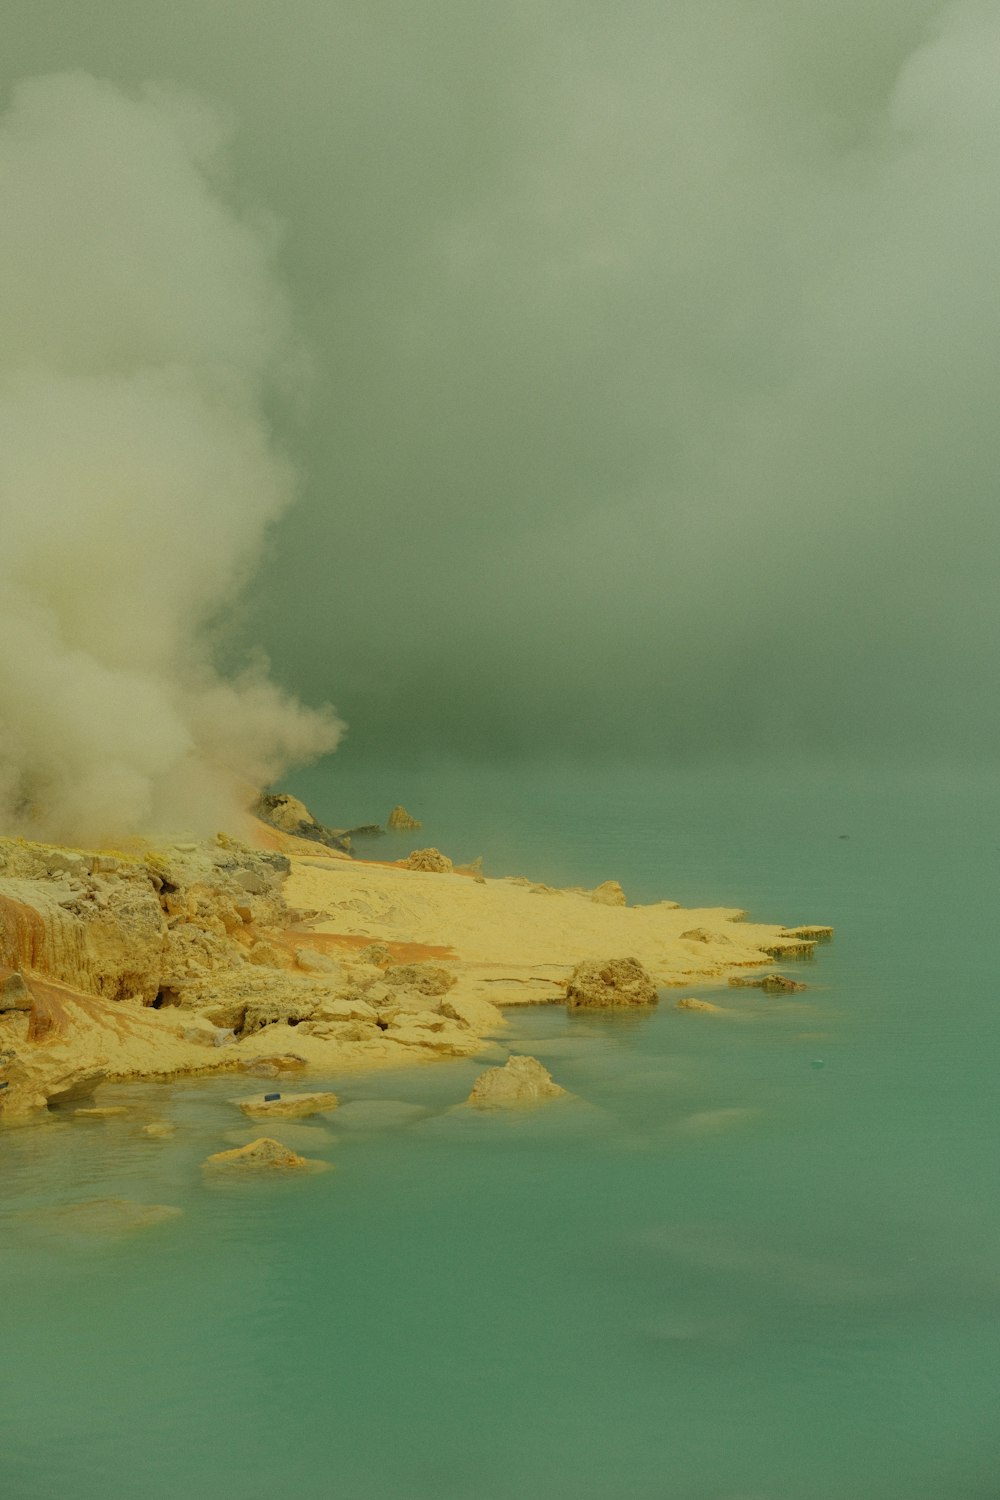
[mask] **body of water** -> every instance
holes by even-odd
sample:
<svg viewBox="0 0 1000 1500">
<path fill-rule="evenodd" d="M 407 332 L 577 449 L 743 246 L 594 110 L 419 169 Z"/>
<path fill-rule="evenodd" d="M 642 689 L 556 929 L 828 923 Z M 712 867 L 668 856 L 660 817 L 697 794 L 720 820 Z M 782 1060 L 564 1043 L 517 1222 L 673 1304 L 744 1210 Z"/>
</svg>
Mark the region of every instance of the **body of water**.
<svg viewBox="0 0 1000 1500">
<path fill-rule="evenodd" d="M 1000 1038 L 995 953 L 1000 795 L 988 777 L 835 773 L 352 769 L 334 762 L 294 785 L 319 816 L 343 825 L 383 819 L 396 800 L 424 819 L 424 832 L 369 847 L 383 858 L 427 842 L 462 860 L 484 854 L 487 874 L 521 873 L 555 884 L 620 879 L 630 899 L 744 906 L 760 921 L 834 923 L 837 937 L 797 970 L 811 989 L 776 999 L 704 986 L 697 993 L 743 1012 L 734 1020 L 676 1011 L 669 992 L 649 1016 L 571 1016 L 552 1006 L 513 1013 L 512 1046 L 540 1057 L 577 1101 L 510 1118 L 453 1112 L 482 1065 L 465 1061 L 325 1080 L 344 1102 L 329 1119 L 275 1132 L 335 1170 L 301 1179 L 213 1185 L 200 1170 L 205 1155 L 253 1135 L 232 1105 L 232 1078 L 103 1090 L 102 1102 L 128 1101 L 130 1114 L 96 1123 L 57 1118 L 0 1136 L 4 1396 L 0 1406 L 0 1492 L 11 1500 L 285 1500 L 996 1500 L 1000 1315 L 997 1077 Z M 98 1197 L 167 1205 L 184 1212 L 129 1235 L 72 1207 Z M 139 1127 L 154 1118 L 177 1122 L 169 1141 L 147 1138 Z"/>
</svg>

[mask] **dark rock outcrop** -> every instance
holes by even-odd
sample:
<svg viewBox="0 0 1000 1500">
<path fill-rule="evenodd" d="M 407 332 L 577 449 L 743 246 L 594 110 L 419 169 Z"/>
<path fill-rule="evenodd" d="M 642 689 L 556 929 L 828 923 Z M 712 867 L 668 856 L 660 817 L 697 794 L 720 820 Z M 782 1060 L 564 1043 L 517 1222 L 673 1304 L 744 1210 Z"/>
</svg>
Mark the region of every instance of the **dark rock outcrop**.
<svg viewBox="0 0 1000 1500">
<path fill-rule="evenodd" d="M 318 822 L 301 801 L 287 794 L 262 794 L 254 810 L 260 819 L 283 832 L 345 852 L 350 852 L 351 842 L 349 833 L 345 830 L 330 828 Z"/>
</svg>

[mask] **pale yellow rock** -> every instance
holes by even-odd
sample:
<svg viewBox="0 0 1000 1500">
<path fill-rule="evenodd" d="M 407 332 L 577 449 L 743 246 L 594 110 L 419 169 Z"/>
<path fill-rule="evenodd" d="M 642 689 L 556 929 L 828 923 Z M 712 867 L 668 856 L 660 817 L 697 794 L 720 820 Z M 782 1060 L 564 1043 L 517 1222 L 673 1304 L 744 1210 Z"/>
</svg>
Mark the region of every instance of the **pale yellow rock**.
<svg viewBox="0 0 1000 1500">
<path fill-rule="evenodd" d="M 278 1022 L 297 1022 L 312 1018 L 318 1009 L 315 995 L 294 993 L 288 994 L 277 992 L 272 995 L 252 1000 L 246 1005 L 242 1027 L 244 1033 L 251 1033 Z"/>
<path fill-rule="evenodd" d="M 610 959 L 600 963 L 584 963 L 577 965 L 570 977 L 566 992 L 567 1004 L 570 1008 L 599 1008 L 639 1006 L 655 1004 L 658 998 L 657 989 L 651 977 L 639 961 L 631 958 Z"/>
<path fill-rule="evenodd" d="M 374 1006 L 364 999 L 356 997 L 331 999 L 322 1001 L 316 1009 L 312 1019 L 316 1021 L 355 1021 L 375 1024 L 378 1013 Z"/>
<path fill-rule="evenodd" d="M 272 1138 L 261 1137 L 243 1146 L 210 1155 L 203 1164 L 208 1167 L 221 1167 L 241 1169 L 291 1170 L 301 1170 L 313 1165 L 308 1160 Z"/>
<path fill-rule="evenodd" d="M 315 819 L 303 802 L 289 794 L 284 794 L 275 799 L 273 804 L 268 809 L 267 818 L 275 827 L 292 834 L 297 833 L 303 824 L 308 826 L 315 824 Z"/>
<path fill-rule="evenodd" d="M 728 934 L 713 932 L 703 927 L 696 927 L 681 933 L 681 938 L 686 941 L 693 941 L 705 944 L 721 943 L 728 945 L 730 940 Z"/>
<path fill-rule="evenodd" d="M 626 898 L 624 892 L 619 882 L 610 880 L 599 885 L 590 892 L 590 900 L 595 903 L 609 906 L 626 907 Z"/>
<path fill-rule="evenodd" d="M 450 1018 L 467 1027 L 482 1036 L 490 1036 L 506 1028 L 508 1024 L 500 1009 L 489 1001 L 475 995 L 448 995 L 438 1006 L 440 1014 Z"/>
<path fill-rule="evenodd" d="M 466 1102 L 478 1108 L 504 1108 L 538 1104 L 545 1101 L 566 1096 L 566 1091 L 554 1082 L 542 1064 L 530 1056 L 511 1055 L 504 1067 L 490 1068 L 477 1078 Z"/>
<path fill-rule="evenodd" d="M 76 1108 L 73 1112 L 74 1118 L 100 1120 L 128 1115 L 129 1111 L 126 1106 L 97 1106 L 91 1107 Z"/>
<path fill-rule="evenodd" d="M 300 1055 L 292 1053 L 282 1053 L 280 1054 L 267 1054 L 250 1059 L 241 1059 L 241 1068 L 247 1072 L 256 1073 L 262 1069 L 273 1069 L 273 1075 L 302 1072 L 307 1066 L 306 1060 Z"/>
<path fill-rule="evenodd" d="M 337 960 L 324 953 L 305 948 L 298 948 L 295 953 L 295 959 L 298 966 L 307 972 L 321 974 L 328 978 L 328 982 L 333 983 L 339 981 L 343 982 L 345 977 L 343 965 Z"/>
<path fill-rule="evenodd" d="M 387 1040 L 406 1047 L 453 1057 L 474 1056 L 482 1050 L 483 1042 L 467 1029 L 461 1027 L 436 1013 L 403 1014 L 398 1020 L 393 1020 L 384 1034 Z"/>
<path fill-rule="evenodd" d="M 436 873 L 452 873 L 453 868 L 453 861 L 434 847 L 412 851 L 403 863 L 406 869 L 412 871 Z"/>
<path fill-rule="evenodd" d="M 0 1015 L 0 1122 L 24 1122 L 47 1107 L 84 1099 L 97 1079 L 128 1080 L 231 1071 L 250 1058 L 270 1076 L 273 1054 L 295 1050 L 322 1076 L 375 1067 L 406 1066 L 445 1051 L 445 1044 L 486 1052 L 485 1036 L 497 1029 L 495 1006 L 563 1001 L 573 967 L 617 953 L 634 955 L 657 986 L 680 986 L 770 969 L 774 953 L 810 954 L 824 930 L 750 923 L 739 909 L 682 910 L 667 902 L 632 908 L 592 900 L 592 892 L 562 891 L 540 900 L 535 883 L 443 876 L 435 882 L 393 864 L 351 860 L 258 824 L 264 852 L 231 840 L 135 847 L 135 852 L 66 850 L 0 838 L 0 969 L 20 972 L 33 997 L 31 1010 L 10 1010 Z M 456 977 L 455 991 L 438 997 L 383 983 L 383 970 L 426 965 Z M 362 999 L 377 1013 L 378 1026 L 369 1016 L 319 1018 L 327 1001 Z M 311 951 L 313 942 L 338 968 L 296 966 L 291 953 Z M 454 1033 L 405 1018 L 435 1009 L 454 1024 Z M 404 1038 L 394 1041 L 379 1027 L 392 1021 Z M 311 925 L 309 940 L 295 918 L 304 914 Z M 705 941 L 681 936 L 700 927 Z"/>
<path fill-rule="evenodd" d="M 19 1011 L 30 1011 L 33 1003 L 31 991 L 21 971 L 2 969 L 0 973 L 0 1012 Z"/>
<path fill-rule="evenodd" d="M 687 1011 L 693 1011 L 714 1014 L 721 1014 L 725 1013 L 722 1008 L 710 1002 L 692 997 L 680 998 L 676 1003 L 676 1008 Z"/>
<path fill-rule="evenodd" d="M 577 962 L 602 960 L 610 953 L 632 954 L 660 987 L 709 978 L 725 979 L 732 973 L 754 966 L 767 967 L 770 947 L 783 941 L 798 944 L 796 952 L 809 953 L 815 944 L 803 938 L 782 938 L 782 927 L 748 922 L 740 908 L 683 909 L 670 900 L 634 907 L 605 906 L 591 901 L 589 893 L 564 891 L 557 900 L 539 900 L 529 881 L 487 879 L 482 887 L 464 879 L 424 881 L 395 866 L 355 863 L 320 872 L 295 857 L 285 889 L 288 901 L 303 908 L 332 911 L 334 896 L 338 904 L 361 900 L 375 914 L 364 924 L 374 943 L 414 943 L 451 950 L 448 966 L 457 975 L 463 995 L 471 993 L 504 1006 L 561 999 L 566 979 Z M 719 941 L 695 942 L 680 937 L 697 926 L 717 935 Z M 315 923 L 318 932 L 344 931 L 342 919 L 335 916 Z"/>
<path fill-rule="evenodd" d="M 142 1133 L 153 1139 L 166 1139 L 172 1137 L 176 1131 L 176 1127 L 172 1122 L 164 1121 L 154 1121 L 142 1126 Z"/>
<path fill-rule="evenodd" d="M 262 1093 L 235 1101 L 244 1113 L 255 1118 L 293 1118 L 306 1116 L 336 1108 L 339 1100 L 334 1093 L 318 1092 L 314 1093 L 292 1094 L 281 1093 L 278 1099 L 266 1100 Z"/>
<path fill-rule="evenodd" d="M 380 943 L 373 943 L 364 948 L 359 955 L 359 959 L 364 963 L 382 970 L 388 967 L 392 962 L 391 951 L 387 945 Z"/>
<path fill-rule="evenodd" d="M 404 988 L 423 995 L 436 996 L 445 994 L 456 984 L 456 977 L 452 972 L 439 966 L 427 964 L 392 965 L 383 972 L 384 983 L 392 988 Z"/>
</svg>

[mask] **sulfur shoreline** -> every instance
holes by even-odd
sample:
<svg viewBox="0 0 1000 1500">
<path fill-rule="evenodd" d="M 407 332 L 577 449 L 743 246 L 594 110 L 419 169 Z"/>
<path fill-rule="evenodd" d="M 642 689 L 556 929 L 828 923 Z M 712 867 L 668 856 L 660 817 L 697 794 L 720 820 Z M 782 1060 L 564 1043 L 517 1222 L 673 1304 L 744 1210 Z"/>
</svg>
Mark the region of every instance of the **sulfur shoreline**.
<svg viewBox="0 0 1000 1500">
<path fill-rule="evenodd" d="M 592 892 L 556 890 L 521 879 L 485 879 L 473 873 L 437 873 L 357 860 L 256 823 L 246 845 L 227 838 L 109 853 L 0 839 L 0 1124 L 45 1118 L 45 1110 L 89 1098 L 102 1082 L 243 1071 L 270 1077 L 292 1065 L 302 1074 L 390 1067 L 443 1057 L 503 1059 L 504 1007 L 563 1001 L 567 977 L 578 962 L 633 956 L 662 988 L 723 982 L 786 956 L 806 956 L 826 930 L 751 923 L 735 908 L 684 909 L 669 901 L 631 908 L 612 881 Z"/>
</svg>

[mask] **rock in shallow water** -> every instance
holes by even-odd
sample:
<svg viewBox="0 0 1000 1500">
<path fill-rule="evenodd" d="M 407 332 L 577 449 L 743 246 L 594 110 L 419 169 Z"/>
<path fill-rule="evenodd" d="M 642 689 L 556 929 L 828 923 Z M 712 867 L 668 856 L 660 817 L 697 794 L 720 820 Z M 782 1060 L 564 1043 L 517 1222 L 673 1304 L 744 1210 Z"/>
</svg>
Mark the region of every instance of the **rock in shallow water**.
<svg viewBox="0 0 1000 1500">
<path fill-rule="evenodd" d="M 763 975 L 731 975 L 728 982 L 731 987 L 743 987 L 758 988 L 770 993 L 786 993 L 803 991 L 809 988 L 805 983 L 791 979 L 779 973 L 770 973 Z"/>
<path fill-rule="evenodd" d="M 551 1076 L 541 1063 L 529 1056 L 511 1055 L 504 1067 L 489 1068 L 477 1078 L 466 1102 L 480 1108 L 500 1108 L 536 1104 L 547 1100 L 566 1096 L 566 1090 L 554 1083 Z"/>
<path fill-rule="evenodd" d="M 339 1104 L 336 1094 L 325 1092 L 298 1094 L 282 1094 L 271 1100 L 260 1094 L 235 1101 L 247 1116 L 257 1117 L 295 1118 L 333 1109 Z"/>
<path fill-rule="evenodd" d="M 236 1149 L 213 1154 L 206 1159 L 204 1166 L 243 1169 L 269 1169 L 298 1170 L 317 1167 L 324 1164 L 310 1161 L 274 1139 L 265 1137 L 257 1139 Z"/>
<path fill-rule="evenodd" d="M 567 1005 L 571 1008 L 591 1007 L 596 1008 L 633 1006 L 656 1004 L 658 997 L 657 988 L 652 978 L 640 962 L 633 957 L 578 964 L 570 977 L 567 987 Z"/>
</svg>

